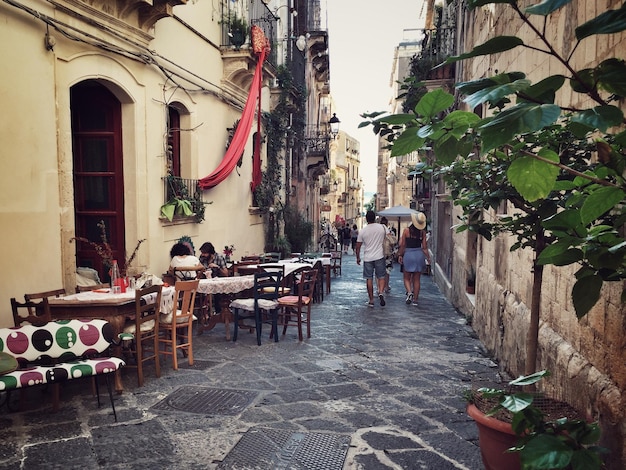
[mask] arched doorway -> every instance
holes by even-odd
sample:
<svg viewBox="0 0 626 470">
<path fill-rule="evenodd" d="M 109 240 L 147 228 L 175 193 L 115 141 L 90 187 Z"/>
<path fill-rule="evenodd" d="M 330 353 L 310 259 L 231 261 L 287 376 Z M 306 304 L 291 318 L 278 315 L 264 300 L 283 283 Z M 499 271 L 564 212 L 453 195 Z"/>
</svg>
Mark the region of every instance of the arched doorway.
<svg viewBox="0 0 626 470">
<path fill-rule="evenodd" d="M 106 87 L 94 80 L 88 80 L 73 86 L 70 95 L 73 155 L 73 172 L 75 223 L 75 235 L 98 243 L 102 243 L 103 227 L 106 231 L 106 238 L 111 249 L 113 258 L 122 264 L 125 256 L 125 234 L 121 107 L 120 101 Z M 103 265 L 102 258 L 93 245 L 79 241 L 76 245 L 76 267 L 90 267 L 96 269 L 103 281 L 109 281 L 108 266 Z"/>
</svg>

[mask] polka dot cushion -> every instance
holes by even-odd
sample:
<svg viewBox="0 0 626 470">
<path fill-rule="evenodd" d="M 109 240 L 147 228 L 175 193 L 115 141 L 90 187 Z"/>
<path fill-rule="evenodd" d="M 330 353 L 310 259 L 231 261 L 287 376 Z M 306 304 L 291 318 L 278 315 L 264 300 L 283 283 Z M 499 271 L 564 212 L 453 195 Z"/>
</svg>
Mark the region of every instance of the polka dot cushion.
<svg viewBox="0 0 626 470">
<path fill-rule="evenodd" d="M 0 351 L 10 354 L 16 358 L 21 367 L 16 371 L 0 376 L 0 391 L 79 378 L 112 372 L 125 365 L 123 360 L 113 357 L 94 357 L 107 350 L 113 339 L 113 330 L 110 324 L 103 320 L 64 320 L 47 323 L 43 326 L 26 325 L 15 328 L 0 328 Z"/>
</svg>

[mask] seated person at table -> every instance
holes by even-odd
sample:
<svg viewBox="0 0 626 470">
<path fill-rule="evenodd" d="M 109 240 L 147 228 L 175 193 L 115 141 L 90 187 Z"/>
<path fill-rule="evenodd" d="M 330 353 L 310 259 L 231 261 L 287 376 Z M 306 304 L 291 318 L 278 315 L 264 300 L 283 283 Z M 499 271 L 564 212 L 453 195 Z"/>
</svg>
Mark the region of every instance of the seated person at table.
<svg viewBox="0 0 626 470">
<path fill-rule="evenodd" d="M 194 256 L 186 245 L 182 243 L 176 243 L 172 248 L 170 252 L 171 259 L 169 272 L 181 280 L 191 280 L 196 279 L 196 271 L 177 271 L 175 273 L 173 268 L 188 267 L 201 267 L 202 265 L 198 257 Z"/>
<path fill-rule="evenodd" d="M 204 242 L 200 248 L 201 254 L 199 260 L 202 265 L 208 270 L 211 270 L 212 277 L 224 277 L 228 276 L 228 270 L 225 258 L 221 255 L 216 253 L 215 249 L 212 243 L 208 242 Z"/>
<path fill-rule="evenodd" d="M 229 273 L 228 270 L 225 258 L 216 252 L 213 244 L 209 242 L 204 242 L 200 248 L 201 255 L 200 256 L 200 262 L 206 269 L 211 271 L 211 277 L 227 277 Z M 213 298 L 214 300 L 215 311 L 217 314 L 221 313 L 221 306 L 223 298 L 223 294 L 214 294 Z"/>
</svg>

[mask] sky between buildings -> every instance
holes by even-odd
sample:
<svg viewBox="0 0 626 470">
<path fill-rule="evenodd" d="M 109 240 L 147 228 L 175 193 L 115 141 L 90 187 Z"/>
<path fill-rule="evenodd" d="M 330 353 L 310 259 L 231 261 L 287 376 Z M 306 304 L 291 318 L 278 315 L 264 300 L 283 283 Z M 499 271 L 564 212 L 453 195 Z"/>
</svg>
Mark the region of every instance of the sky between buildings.
<svg viewBox="0 0 626 470">
<path fill-rule="evenodd" d="M 424 24 L 425 6 L 423 0 L 326 0 L 329 41 L 330 81 L 331 94 L 335 102 L 337 116 L 341 119 L 340 129 L 360 141 L 361 171 L 366 194 L 376 193 L 377 163 L 377 138 L 369 127 L 359 129 L 358 125 L 364 120 L 359 116 L 365 112 L 387 111 L 392 98 L 391 75 L 395 47 L 403 40 L 405 29 L 423 28 Z"/>
</svg>

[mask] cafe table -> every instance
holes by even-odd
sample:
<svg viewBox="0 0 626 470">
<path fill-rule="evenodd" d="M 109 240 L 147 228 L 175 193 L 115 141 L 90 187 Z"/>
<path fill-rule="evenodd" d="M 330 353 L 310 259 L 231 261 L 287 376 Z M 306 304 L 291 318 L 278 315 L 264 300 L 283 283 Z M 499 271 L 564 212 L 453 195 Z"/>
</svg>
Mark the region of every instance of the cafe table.
<svg viewBox="0 0 626 470">
<path fill-rule="evenodd" d="M 237 296 L 254 287 L 254 275 L 247 275 L 243 276 L 219 277 L 199 280 L 198 293 L 210 295 L 215 294 L 225 294 L 222 302 L 220 314 L 213 314 L 213 312 L 208 312 L 208 318 L 201 318 L 197 329 L 199 335 L 206 331 L 212 330 L 218 323 L 224 323 L 226 332 L 226 339 L 230 341 L 230 323 L 233 317 L 228 305 L 233 297 Z"/>
<path fill-rule="evenodd" d="M 113 294 L 109 288 L 90 291 L 49 299 L 49 306 L 53 320 L 76 319 L 104 319 L 112 325 L 115 337 L 122 332 L 127 319 L 133 318 L 135 313 L 135 292 L 129 290 L 125 293 Z M 175 288 L 170 286 L 162 288 L 161 305 L 160 309 L 161 313 L 171 313 L 173 304 Z M 118 393 L 124 391 L 119 370 L 115 374 L 115 388 Z M 114 350 L 117 356 L 121 358 L 121 349 L 117 346 Z"/>
</svg>

